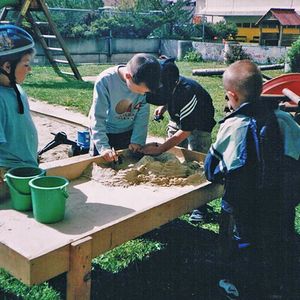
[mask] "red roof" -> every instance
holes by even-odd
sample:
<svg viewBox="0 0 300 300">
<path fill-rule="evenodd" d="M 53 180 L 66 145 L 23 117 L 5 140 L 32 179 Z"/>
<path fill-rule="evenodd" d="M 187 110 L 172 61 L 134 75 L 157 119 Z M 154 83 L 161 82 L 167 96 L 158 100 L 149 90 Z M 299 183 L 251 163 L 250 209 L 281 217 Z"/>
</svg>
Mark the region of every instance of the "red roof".
<svg viewBox="0 0 300 300">
<path fill-rule="evenodd" d="M 275 8 L 271 8 L 265 15 L 258 20 L 257 24 L 259 24 L 261 21 L 266 20 L 272 16 L 276 19 L 278 20 L 281 25 L 300 25 L 300 14 L 299 16 L 295 10 L 296 9 L 287 9 Z"/>
</svg>

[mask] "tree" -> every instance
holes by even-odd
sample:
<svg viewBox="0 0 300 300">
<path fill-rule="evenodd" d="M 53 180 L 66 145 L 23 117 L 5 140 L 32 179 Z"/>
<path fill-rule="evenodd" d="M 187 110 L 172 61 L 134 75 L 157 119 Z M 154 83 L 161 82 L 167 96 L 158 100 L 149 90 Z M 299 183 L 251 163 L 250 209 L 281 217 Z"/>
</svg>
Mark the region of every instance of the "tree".
<svg viewBox="0 0 300 300">
<path fill-rule="evenodd" d="M 162 5 L 161 0 L 150 0 L 146 1 L 142 0 L 135 0 L 135 8 L 137 11 L 141 11 L 158 10 L 162 10 Z"/>
<path fill-rule="evenodd" d="M 287 53 L 289 60 L 292 73 L 293 72 L 300 72 L 300 38 L 298 38 L 298 40 L 296 42 L 292 43 L 291 47 L 288 51 L 288 55 Z"/>
<path fill-rule="evenodd" d="M 87 13 L 83 12 L 54 12 L 53 17 L 63 36 L 86 36 L 90 37 L 95 36 L 107 36 L 108 34 L 114 37 L 130 37 L 141 38 L 152 37 L 175 38 L 188 39 L 195 34 L 195 27 L 191 21 L 193 12 L 186 9 L 187 0 L 178 0 L 174 4 L 164 3 L 159 0 L 120 0 L 118 8 L 107 14 L 106 11 L 100 12 L 99 10 Z M 97 0 L 51 0 L 47 2 L 50 7 L 75 8 L 95 9 L 102 5 L 103 1 Z"/>
<path fill-rule="evenodd" d="M 237 34 L 238 30 L 236 24 L 230 22 L 220 21 L 215 24 L 215 28 L 216 32 L 218 38 L 224 39 L 228 39 L 230 36 L 234 38 Z"/>
<path fill-rule="evenodd" d="M 120 0 L 119 3 L 118 8 L 121 10 L 130 10 L 135 8 L 136 4 L 136 0 Z"/>
<path fill-rule="evenodd" d="M 104 3 L 103 4 L 103 0 L 50 0 L 46 1 L 49 7 L 56 7 L 67 8 L 88 9 L 98 9 L 99 7 L 103 7 Z"/>
<path fill-rule="evenodd" d="M 174 3 L 163 3 L 163 1 L 157 0 L 150 0 L 146 1 L 142 0 L 136 0 L 136 5 L 135 7 L 136 11 L 143 12 L 155 11 L 159 14 L 161 24 L 156 30 L 154 35 L 161 37 L 176 37 L 185 38 L 190 37 L 191 25 L 191 21 L 193 13 L 191 10 L 187 10 L 186 7 L 189 1 L 187 0 L 178 0 Z"/>
<path fill-rule="evenodd" d="M 219 39 L 229 39 L 227 38 L 232 37 L 234 38 L 237 34 L 238 30 L 236 24 L 228 22 L 228 23 L 224 21 L 219 21 L 221 22 L 213 23 L 209 23 L 205 24 L 205 35 L 206 39 L 208 39 L 212 40 L 216 38 Z"/>
</svg>

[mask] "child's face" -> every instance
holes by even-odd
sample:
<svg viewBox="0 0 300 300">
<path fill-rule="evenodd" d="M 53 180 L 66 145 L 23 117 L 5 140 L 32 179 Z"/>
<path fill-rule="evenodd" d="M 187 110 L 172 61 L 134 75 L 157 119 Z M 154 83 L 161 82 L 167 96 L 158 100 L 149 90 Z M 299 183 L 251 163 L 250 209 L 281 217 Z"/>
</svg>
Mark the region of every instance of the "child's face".
<svg viewBox="0 0 300 300">
<path fill-rule="evenodd" d="M 148 92 L 150 92 L 149 88 L 143 83 L 137 84 L 133 81 L 131 76 L 128 77 L 130 78 L 126 78 L 126 82 L 127 86 L 131 92 L 138 94 L 142 94 L 143 95 Z"/>
<path fill-rule="evenodd" d="M 22 84 L 24 81 L 27 75 L 31 70 L 31 66 L 30 65 L 32 57 L 32 55 L 31 54 L 27 54 L 23 56 L 21 60 L 17 65 L 15 71 L 15 75 L 16 81 L 18 84 Z"/>
</svg>

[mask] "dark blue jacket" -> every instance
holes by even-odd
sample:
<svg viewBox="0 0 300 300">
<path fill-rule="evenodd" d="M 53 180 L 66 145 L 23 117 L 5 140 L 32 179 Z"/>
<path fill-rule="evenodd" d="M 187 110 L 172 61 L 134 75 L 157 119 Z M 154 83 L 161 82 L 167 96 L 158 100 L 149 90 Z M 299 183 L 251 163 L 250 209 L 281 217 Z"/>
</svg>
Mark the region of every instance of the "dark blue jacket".
<svg viewBox="0 0 300 300">
<path fill-rule="evenodd" d="M 267 112 L 250 103 L 246 103 L 222 121 L 216 141 L 211 147 L 205 161 L 205 172 L 207 179 L 213 182 L 224 182 L 225 188 L 223 199 L 233 207 L 234 214 L 238 222 L 242 224 L 242 235 L 251 241 L 258 237 L 262 231 L 270 237 L 277 230 L 287 229 L 291 233 L 294 216 L 294 206 L 300 201 L 299 197 L 300 175 L 299 157 L 300 153 L 299 141 L 300 137 L 300 128 L 290 116 L 274 111 Z M 280 235 L 286 237 L 287 233 Z M 287 184 L 289 179 L 292 184 Z M 292 130 L 293 134 L 289 135 Z"/>
</svg>

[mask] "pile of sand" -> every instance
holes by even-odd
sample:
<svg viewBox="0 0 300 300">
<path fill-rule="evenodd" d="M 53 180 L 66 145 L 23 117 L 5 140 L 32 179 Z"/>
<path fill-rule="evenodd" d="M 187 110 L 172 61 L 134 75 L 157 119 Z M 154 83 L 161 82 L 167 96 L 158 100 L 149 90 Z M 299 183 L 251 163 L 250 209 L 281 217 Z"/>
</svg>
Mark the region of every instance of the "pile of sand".
<svg viewBox="0 0 300 300">
<path fill-rule="evenodd" d="M 206 181 L 203 171 L 203 167 L 200 163 L 195 161 L 191 162 L 185 162 L 181 163 L 174 154 L 168 153 L 164 153 L 156 157 L 149 156 L 145 156 L 135 163 L 129 164 L 125 161 L 128 159 L 123 157 L 123 161 L 122 165 L 117 165 L 113 164 L 107 165 L 98 165 L 95 163 L 85 172 L 84 176 L 108 186 L 120 186 L 125 187 L 143 184 L 143 185 L 172 186 L 198 185 Z"/>
</svg>

